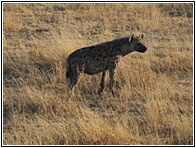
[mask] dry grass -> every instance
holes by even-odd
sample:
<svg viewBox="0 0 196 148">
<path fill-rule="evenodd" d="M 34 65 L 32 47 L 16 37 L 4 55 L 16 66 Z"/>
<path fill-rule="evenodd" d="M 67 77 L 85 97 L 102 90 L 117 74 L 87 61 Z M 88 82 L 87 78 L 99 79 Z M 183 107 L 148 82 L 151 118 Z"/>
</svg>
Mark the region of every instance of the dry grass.
<svg viewBox="0 0 196 148">
<path fill-rule="evenodd" d="M 3 3 L 3 39 L 3 145 L 61 145 L 65 144 L 74 145 L 81 144 L 134 145 L 193 145 L 193 31 L 192 4 L 119 4 L 48 4 L 44 3 L 30 4 L 13 4 Z M 79 84 L 76 90 L 76 98 L 67 100 L 68 95 L 67 88 L 67 83 L 65 77 L 65 62 L 67 57 L 70 53 L 78 48 L 99 43 L 116 38 L 133 34 L 137 34 L 144 33 L 146 37 L 146 45 L 149 49 L 145 54 L 137 53 L 133 53 L 124 57 L 119 65 L 117 77 L 121 85 L 115 89 L 116 97 L 111 96 L 107 87 L 102 97 L 97 95 L 101 74 L 91 76 L 85 75 Z"/>
</svg>

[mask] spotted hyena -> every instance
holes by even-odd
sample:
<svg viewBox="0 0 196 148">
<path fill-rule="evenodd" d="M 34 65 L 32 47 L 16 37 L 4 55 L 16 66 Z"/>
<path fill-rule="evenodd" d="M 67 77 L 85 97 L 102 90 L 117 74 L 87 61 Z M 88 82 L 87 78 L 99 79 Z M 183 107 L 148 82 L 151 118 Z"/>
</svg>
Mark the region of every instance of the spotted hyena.
<svg viewBox="0 0 196 148">
<path fill-rule="evenodd" d="M 102 93 L 104 89 L 104 80 L 106 71 L 108 70 L 110 79 L 109 83 L 109 87 L 113 95 L 114 95 L 113 89 L 113 85 L 115 81 L 115 75 L 117 66 L 120 58 L 134 51 L 142 52 L 142 53 L 146 51 L 147 47 L 142 43 L 144 35 L 142 33 L 140 36 L 136 37 L 135 38 L 133 34 L 131 37 L 125 37 L 106 42 L 92 46 L 82 48 L 75 51 L 68 56 L 66 63 L 66 77 L 69 83 L 69 87 L 70 87 L 72 92 L 72 96 L 74 96 L 74 89 L 76 85 L 79 81 L 80 75 L 84 73 L 92 75 L 92 74 L 96 74 L 102 72 L 102 76 L 100 86 L 99 93 Z"/>
</svg>

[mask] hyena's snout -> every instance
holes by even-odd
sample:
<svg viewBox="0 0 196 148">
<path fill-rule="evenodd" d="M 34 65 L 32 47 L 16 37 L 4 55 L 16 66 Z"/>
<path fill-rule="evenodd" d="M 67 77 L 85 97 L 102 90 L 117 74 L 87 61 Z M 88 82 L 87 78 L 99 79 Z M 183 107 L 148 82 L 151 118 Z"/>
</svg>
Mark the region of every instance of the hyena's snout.
<svg viewBox="0 0 196 148">
<path fill-rule="evenodd" d="M 144 53 L 147 49 L 147 48 L 144 44 L 140 43 L 137 43 L 135 47 L 135 50 L 139 52 Z"/>
<path fill-rule="evenodd" d="M 146 52 L 147 51 L 147 47 L 143 46 L 141 47 L 140 47 L 138 51 L 142 53 Z"/>
</svg>

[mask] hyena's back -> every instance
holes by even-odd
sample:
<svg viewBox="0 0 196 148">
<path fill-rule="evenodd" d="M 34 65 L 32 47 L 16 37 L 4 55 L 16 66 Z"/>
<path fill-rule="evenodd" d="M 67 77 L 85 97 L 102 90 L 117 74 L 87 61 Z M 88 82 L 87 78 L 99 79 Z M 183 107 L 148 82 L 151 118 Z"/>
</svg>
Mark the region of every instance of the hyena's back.
<svg viewBox="0 0 196 148">
<path fill-rule="evenodd" d="M 111 57 L 116 56 L 115 53 L 112 52 L 112 50 L 108 49 L 109 48 L 103 45 L 98 45 L 96 46 L 92 46 L 79 49 L 70 54 L 67 60 L 67 67 L 68 72 L 70 72 L 75 69 L 77 69 L 78 72 L 83 72 L 89 74 L 96 74 L 105 70 L 108 68 L 108 63 L 110 63 L 110 61 Z"/>
</svg>

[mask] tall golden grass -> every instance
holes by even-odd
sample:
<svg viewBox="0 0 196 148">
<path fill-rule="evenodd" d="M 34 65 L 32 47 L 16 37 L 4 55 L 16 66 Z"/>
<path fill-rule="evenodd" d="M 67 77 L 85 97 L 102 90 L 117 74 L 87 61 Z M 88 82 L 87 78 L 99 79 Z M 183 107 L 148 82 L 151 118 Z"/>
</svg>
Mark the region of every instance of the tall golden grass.
<svg viewBox="0 0 196 148">
<path fill-rule="evenodd" d="M 146 4 L 132 3 L 112 3 L 104 4 L 92 3 L 84 4 L 80 3 L 76 4 L 72 3 L 53 3 L 49 4 L 45 3 L 3 3 L 3 138 L 3 144 L 8 145 L 193 145 L 193 19 L 192 15 L 193 11 L 193 3 Z M 68 89 L 65 74 L 65 64 L 67 56 L 75 50 L 82 47 L 99 43 L 128 35 L 141 33 L 145 34 L 146 45 L 148 49 L 146 53 L 132 53 L 123 58 L 118 66 L 117 78 L 121 85 L 115 88 L 116 97 L 113 97 L 106 86 L 103 96 L 97 96 L 101 75 L 99 74 L 90 76 L 85 74 L 75 91 L 76 97 L 68 99 Z"/>
</svg>

